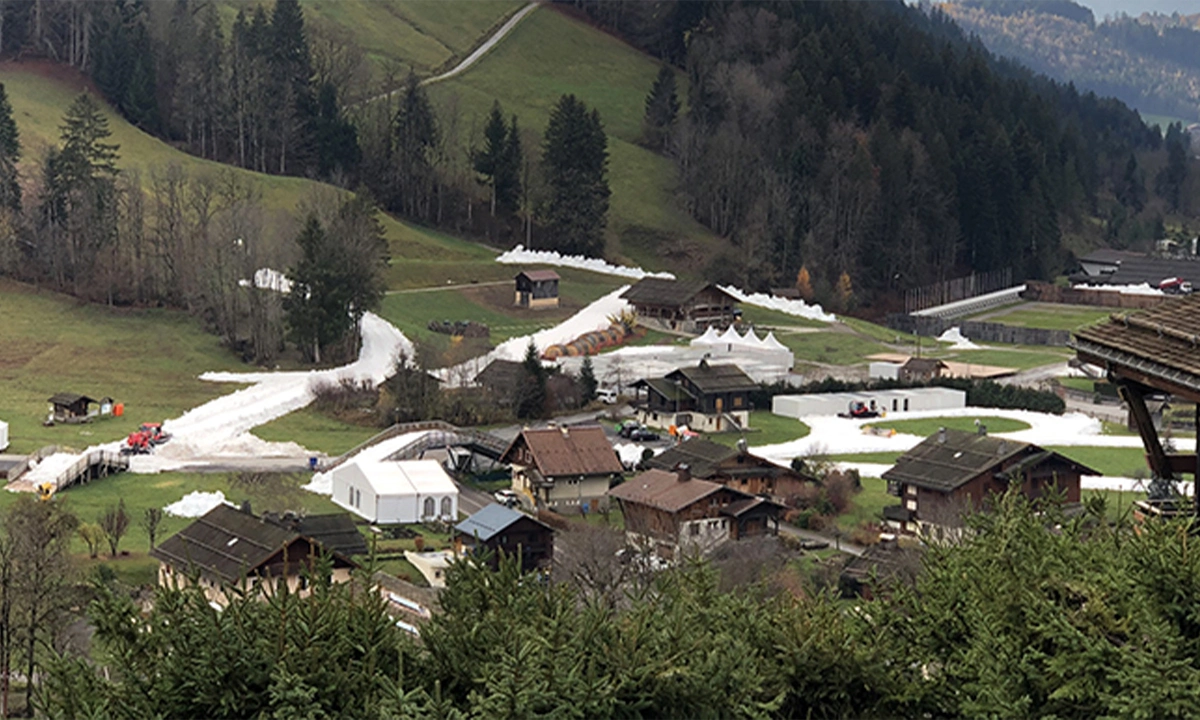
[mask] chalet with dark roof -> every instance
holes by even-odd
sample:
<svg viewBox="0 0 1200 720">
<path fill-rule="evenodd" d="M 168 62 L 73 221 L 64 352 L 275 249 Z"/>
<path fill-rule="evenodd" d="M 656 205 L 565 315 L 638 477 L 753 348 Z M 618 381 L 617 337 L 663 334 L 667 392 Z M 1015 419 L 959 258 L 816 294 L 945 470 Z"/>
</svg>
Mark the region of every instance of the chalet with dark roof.
<svg viewBox="0 0 1200 720">
<path fill-rule="evenodd" d="M 914 357 L 906 361 L 898 370 L 898 379 L 903 382 L 927 382 L 940 377 L 948 368 L 947 364 L 939 359 Z"/>
<path fill-rule="evenodd" d="M 778 517 L 783 508 L 773 501 L 747 494 L 720 484 L 693 477 L 685 465 L 674 471 L 654 469 L 646 471 L 609 491 L 609 495 L 620 504 L 628 537 L 633 544 L 668 560 L 674 559 L 683 554 L 704 554 L 729 541 L 778 532 Z"/>
<path fill-rule="evenodd" d="M 559 307 L 559 287 L 560 277 L 555 271 L 547 269 L 523 271 L 515 276 L 515 295 L 514 306 L 533 309 L 554 308 Z"/>
<path fill-rule="evenodd" d="M 272 591 L 279 583 L 286 583 L 290 591 L 303 593 L 308 590 L 307 572 L 314 570 L 323 552 L 329 552 L 332 560 L 332 581 L 348 582 L 351 569 L 357 565 L 349 556 L 323 547 L 320 542 L 280 523 L 277 519 L 262 518 L 222 503 L 153 549 L 150 554 L 160 561 L 159 583 L 175 582 L 188 583 L 196 578 L 211 601 L 220 605 L 226 605 L 226 589 L 231 588 L 245 589 L 265 582 Z M 331 525 L 318 523 L 317 533 L 342 534 Z"/>
<path fill-rule="evenodd" d="M 910 533 L 932 532 L 936 534 L 961 526 L 964 515 L 985 510 L 992 496 L 1003 494 L 1014 486 L 1029 499 L 1035 500 L 1058 492 L 1068 505 L 1078 505 L 1081 495 L 1081 475 L 1097 475 L 1096 471 L 1056 453 L 1031 444 L 987 435 L 984 431 L 975 432 L 941 429 L 904 455 L 882 476 L 888 483 L 888 492 L 901 500 L 900 504 L 883 508 L 887 524 L 900 531 Z"/>
<path fill-rule="evenodd" d="M 612 445 L 598 425 L 582 425 L 523 430 L 503 453 L 499 461 L 512 466 L 512 486 L 515 491 L 525 494 L 539 508 L 555 509 L 560 512 L 571 510 L 585 513 L 595 510 L 605 502 L 608 488 L 622 476 L 624 469 Z"/>
<path fill-rule="evenodd" d="M 50 406 L 50 412 L 47 423 L 78 423 L 87 422 L 98 415 L 98 411 L 89 411 L 90 405 L 96 404 L 100 401 L 81 394 L 64 392 L 55 394 L 48 399 Z"/>
<path fill-rule="evenodd" d="M 750 393 L 759 389 L 759 385 L 734 364 L 711 364 L 703 359 L 697 366 L 680 368 L 661 378 L 642 379 L 632 385 L 643 399 L 637 406 L 639 421 L 647 425 L 663 428 L 685 425 L 694 430 L 702 432 L 717 432 L 742 429 L 749 426 Z"/>
<path fill-rule="evenodd" d="M 526 571 L 549 568 L 553 555 L 553 529 L 535 518 L 513 509 L 494 503 L 483 508 L 455 526 L 455 548 L 461 553 L 470 555 L 490 551 L 489 563 L 493 569 L 498 567 L 500 555 L 520 558 L 522 569 Z"/>
<path fill-rule="evenodd" d="M 670 279 L 645 277 L 620 296 L 632 305 L 640 318 L 655 321 L 671 329 L 693 332 L 701 332 L 710 326 L 726 327 L 736 321 L 739 312 L 736 308 L 737 299 L 715 285 L 704 281 L 685 281 Z"/>
<path fill-rule="evenodd" d="M 1135 285 L 1145 283 L 1157 288 L 1160 282 L 1167 278 L 1178 277 L 1200 287 L 1200 258 L 1193 255 L 1178 257 L 1159 257 L 1143 253 L 1109 249 L 1096 250 L 1080 258 L 1081 272 L 1070 277 L 1072 283 L 1084 283 L 1092 285 Z"/>
<path fill-rule="evenodd" d="M 647 468 L 674 471 L 682 465 L 688 466 L 692 477 L 715 482 L 751 495 L 768 496 L 786 505 L 787 499 L 799 493 L 813 479 L 751 453 L 743 446 L 732 448 L 701 438 L 692 438 L 676 445 L 644 462 Z"/>
<path fill-rule="evenodd" d="M 505 406 L 511 405 L 514 401 L 517 391 L 525 380 L 524 369 L 522 362 L 499 359 L 494 359 L 477 374 L 474 380 L 476 384 L 484 388 L 500 405 Z"/>
</svg>

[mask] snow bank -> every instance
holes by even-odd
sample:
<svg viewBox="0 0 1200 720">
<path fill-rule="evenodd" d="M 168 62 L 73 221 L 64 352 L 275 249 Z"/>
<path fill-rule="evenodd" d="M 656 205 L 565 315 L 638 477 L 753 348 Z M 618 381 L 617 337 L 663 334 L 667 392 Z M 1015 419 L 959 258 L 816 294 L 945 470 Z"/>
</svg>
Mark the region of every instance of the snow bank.
<svg viewBox="0 0 1200 720">
<path fill-rule="evenodd" d="M 290 293 L 292 286 L 291 282 L 284 273 L 270 268 L 261 268 L 255 272 L 254 279 L 254 286 L 260 289 L 266 289 L 285 294 Z M 252 282 L 248 279 L 243 279 L 238 281 L 239 286 L 244 287 L 249 287 Z"/>
<path fill-rule="evenodd" d="M 628 467 L 634 467 L 642 460 L 646 447 L 636 443 L 622 443 L 618 442 L 613 446 L 621 462 Z M 650 448 L 655 456 L 663 452 L 666 448 Z"/>
<path fill-rule="evenodd" d="M 958 326 L 954 326 L 943 332 L 937 339 L 938 341 L 952 343 L 951 349 L 960 350 L 964 350 L 979 349 L 979 346 L 963 336 Z"/>
<path fill-rule="evenodd" d="M 811 305 L 802 300 L 791 299 L 759 293 L 752 293 L 748 294 L 739 289 L 732 286 L 719 286 L 723 290 L 736 298 L 742 303 L 780 312 L 793 316 L 830 323 L 836 322 L 837 318 L 833 315 L 825 312 L 821 305 Z"/>
<path fill-rule="evenodd" d="M 162 508 L 165 513 L 176 517 L 191 518 L 201 517 L 216 507 L 227 501 L 222 491 L 208 492 L 195 491 L 185 495 L 178 501 Z"/>
<path fill-rule="evenodd" d="M 1165 293 L 1157 288 L 1151 287 L 1148 282 L 1139 284 L 1115 285 L 1078 285 L 1074 286 L 1075 289 L 1094 290 L 1110 292 L 1117 292 L 1122 294 L 1135 295 L 1163 296 Z"/>
<path fill-rule="evenodd" d="M 620 266 L 613 265 L 603 260 L 581 256 L 563 255 L 555 251 L 543 251 L 527 250 L 520 244 L 496 258 L 496 262 L 504 264 L 537 264 L 576 268 L 604 274 L 640 280 L 645 277 L 652 277 L 674 279 L 674 275 L 667 272 L 651 273 L 636 267 Z"/>
<path fill-rule="evenodd" d="M 328 496 L 332 496 L 332 473 L 324 472 L 314 474 L 310 482 L 302 487 L 302 489 L 316 494 Z"/>
</svg>

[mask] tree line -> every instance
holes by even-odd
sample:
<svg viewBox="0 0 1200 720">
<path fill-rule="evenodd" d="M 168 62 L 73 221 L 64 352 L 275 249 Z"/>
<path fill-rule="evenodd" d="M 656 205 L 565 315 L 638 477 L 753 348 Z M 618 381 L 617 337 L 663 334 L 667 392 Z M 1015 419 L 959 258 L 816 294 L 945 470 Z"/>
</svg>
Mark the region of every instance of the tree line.
<svg viewBox="0 0 1200 720">
<path fill-rule="evenodd" d="M 380 718 L 569 716 L 574 717 L 1188 717 L 1200 710 L 1200 632 L 1189 605 L 1200 584 L 1200 559 L 1189 551 L 1185 525 L 1162 521 L 1133 529 L 1126 520 L 1108 522 L 1103 500 L 1091 501 L 1085 514 L 1068 519 L 1052 501 L 1038 506 L 1013 495 L 996 499 L 993 513 L 974 517 L 959 542 L 932 544 L 890 582 L 876 575 L 874 599 L 842 600 L 817 574 L 805 580 L 741 542 L 727 561 L 690 561 L 665 571 L 647 572 L 615 560 L 621 534 L 596 528 L 560 531 L 555 544 L 559 565 L 542 581 L 505 557 L 497 572 L 465 561 L 450 566 L 436 615 L 421 627 L 419 644 L 394 625 L 365 572 L 354 583 L 332 584 L 321 565 L 308 575 L 311 597 L 279 592 L 232 593 L 224 610 L 213 609 L 199 584 L 160 586 L 145 608 L 113 583 L 93 582 L 86 616 L 95 629 L 91 649 L 63 649 L 66 622 L 46 622 L 32 702 L 41 715 L 64 718 L 335 717 Z M 608 562 L 589 563 L 587 547 L 601 547 Z"/>
</svg>

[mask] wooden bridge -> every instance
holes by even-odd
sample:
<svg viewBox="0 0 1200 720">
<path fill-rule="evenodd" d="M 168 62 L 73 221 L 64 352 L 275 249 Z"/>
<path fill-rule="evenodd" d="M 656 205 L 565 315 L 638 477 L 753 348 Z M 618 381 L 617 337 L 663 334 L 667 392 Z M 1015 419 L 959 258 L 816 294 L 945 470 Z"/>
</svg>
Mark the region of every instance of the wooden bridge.
<svg viewBox="0 0 1200 720">
<path fill-rule="evenodd" d="M 497 462 L 510 443 L 490 433 L 459 427 L 443 421 L 428 421 L 426 422 L 402 423 L 394 425 L 325 465 L 323 469 L 328 471 L 345 462 L 364 450 L 388 439 L 411 433 L 424 431 L 423 435 L 398 448 L 387 456 L 388 460 L 420 459 L 427 450 L 456 447 Z"/>
<path fill-rule="evenodd" d="M 129 458 L 117 452 L 101 450 L 95 450 L 84 453 L 70 465 L 58 473 L 54 480 L 44 480 L 40 483 L 36 483 L 26 477 L 31 461 L 36 462 L 44 459 L 55 453 L 45 451 L 51 448 L 45 448 L 26 459 L 25 464 L 20 473 L 13 473 L 6 489 L 16 492 L 37 492 L 37 485 L 48 482 L 54 486 L 52 492 L 56 493 L 73 485 L 82 484 L 117 473 L 129 470 Z"/>
</svg>

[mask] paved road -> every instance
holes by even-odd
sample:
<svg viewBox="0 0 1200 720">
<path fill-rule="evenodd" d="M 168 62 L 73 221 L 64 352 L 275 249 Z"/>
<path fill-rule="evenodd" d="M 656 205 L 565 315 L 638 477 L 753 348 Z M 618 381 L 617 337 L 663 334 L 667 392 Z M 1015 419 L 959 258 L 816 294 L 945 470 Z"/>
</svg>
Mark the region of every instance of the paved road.
<svg viewBox="0 0 1200 720">
<path fill-rule="evenodd" d="M 782 522 L 778 525 L 780 534 L 810 540 L 828 542 L 831 547 L 855 556 L 861 556 L 865 551 L 864 547 L 849 542 L 843 538 L 839 539 L 831 535 L 803 529 Z"/>
<path fill-rule="evenodd" d="M 467 283 L 449 284 L 440 286 L 436 286 L 385 291 L 387 295 L 421 293 L 436 292 L 461 288 L 465 288 L 487 286 L 512 285 L 513 280 L 505 280 L 501 281 L 494 281 L 474 283 Z"/>
<path fill-rule="evenodd" d="M 487 493 L 464 485 L 460 483 L 456 483 L 459 488 L 459 506 L 460 512 L 471 515 L 477 512 L 486 506 L 495 502 L 493 497 Z"/>
</svg>

